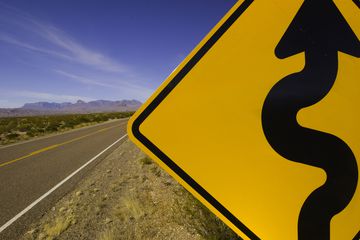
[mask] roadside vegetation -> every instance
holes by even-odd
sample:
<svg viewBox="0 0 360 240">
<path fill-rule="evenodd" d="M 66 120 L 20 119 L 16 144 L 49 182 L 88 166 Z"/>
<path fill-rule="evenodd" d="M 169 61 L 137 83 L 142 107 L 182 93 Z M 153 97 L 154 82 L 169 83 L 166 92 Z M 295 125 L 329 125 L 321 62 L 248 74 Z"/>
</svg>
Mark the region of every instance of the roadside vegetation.
<svg viewBox="0 0 360 240">
<path fill-rule="evenodd" d="M 3 145 L 17 142 L 22 140 L 26 140 L 34 137 L 41 136 L 52 133 L 60 132 L 72 129 L 116 119 L 125 118 L 131 116 L 134 112 L 120 112 L 116 113 L 103 113 L 81 114 L 56 115 L 42 116 L 0 118 L 0 145 Z"/>
<path fill-rule="evenodd" d="M 19 240 L 86 240 L 90 239 L 99 240 L 241 240 L 238 236 L 155 163 L 127 139 L 112 153 L 93 168 L 89 174 L 75 186 L 73 190 L 63 197 L 36 222 L 29 226 L 27 231 Z"/>
</svg>

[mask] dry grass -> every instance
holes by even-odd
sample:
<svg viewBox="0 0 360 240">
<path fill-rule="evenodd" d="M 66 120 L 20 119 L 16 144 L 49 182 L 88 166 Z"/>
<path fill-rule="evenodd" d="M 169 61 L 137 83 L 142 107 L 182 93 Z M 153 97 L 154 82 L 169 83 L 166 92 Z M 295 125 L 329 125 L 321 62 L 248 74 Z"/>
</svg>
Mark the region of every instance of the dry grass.
<svg viewBox="0 0 360 240">
<path fill-rule="evenodd" d="M 129 220 L 133 219 L 138 220 L 145 215 L 145 213 L 144 208 L 136 197 L 132 194 L 130 196 L 126 196 L 122 198 L 119 205 L 115 207 L 114 211 L 114 215 L 118 217 L 122 220 Z"/>
<path fill-rule="evenodd" d="M 148 157 L 142 157 L 144 158 L 140 158 L 140 163 L 143 165 L 150 165 L 154 163 L 153 160 L 152 160 Z"/>
<path fill-rule="evenodd" d="M 98 238 L 98 240 L 115 240 L 115 237 L 113 231 L 109 230 L 106 230 L 100 234 Z"/>
<path fill-rule="evenodd" d="M 74 223 L 74 219 L 72 215 L 70 215 L 65 217 L 63 216 L 56 218 L 52 224 L 45 224 L 44 227 L 43 232 L 45 233 L 46 239 L 53 239 L 58 236 L 63 232 L 68 229 L 69 226 Z"/>
<path fill-rule="evenodd" d="M 212 240 L 233 240 L 239 238 L 206 208 L 155 163 L 147 157 L 128 140 L 120 148 L 110 155 L 94 168 L 93 172 L 80 183 L 73 192 L 64 197 L 55 207 L 59 211 L 50 211 L 34 226 L 30 226 L 32 239 L 46 239 L 45 236 L 59 240 L 87 240 L 91 239 L 108 240 Z M 67 220 L 65 216 L 72 216 Z M 76 219 L 74 225 L 72 219 Z"/>
</svg>

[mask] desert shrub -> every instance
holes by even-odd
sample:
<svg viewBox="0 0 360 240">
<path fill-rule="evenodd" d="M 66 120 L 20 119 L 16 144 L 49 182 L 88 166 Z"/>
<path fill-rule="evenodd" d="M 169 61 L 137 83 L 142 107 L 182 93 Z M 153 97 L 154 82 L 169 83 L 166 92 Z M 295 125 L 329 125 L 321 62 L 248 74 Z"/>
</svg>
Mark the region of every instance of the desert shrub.
<svg viewBox="0 0 360 240">
<path fill-rule="evenodd" d="M 36 130 L 37 132 L 42 134 L 46 132 L 45 128 L 39 128 Z"/>
<path fill-rule="evenodd" d="M 38 136 L 37 135 L 38 132 L 36 130 L 32 129 L 30 129 L 30 130 L 26 132 L 26 135 L 30 137 Z"/>
<path fill-rule="evenodd" d="M 0 134 L 2 134 L 6 133 L 6 130 L 5 126 L 0 125 Z"/>
<path fill-rule="evenodd" d="M 18 130 L 22 132 L 27 132 L 31 130 L 32 128 L 32 124 L 30 123 L 23 123 L 22 125 L 21 123 L 19 127 L 18 125 Z"/>
<path fill-rule="evenodd" d="M 60 123 L 58 122 L 52 122 L 46 127 L 46 131 L 49 132 L 54 132 L 58 131 L 59 127 L 60 127 Z"/>
<path fill-rule="evenodd" d="M 106 121 L 112 119 L 118 119 L 122 118 L 129 117 L 134 113 L 132 112 L 120 112 L 116 113 L 102 113 L 80 114 L 53 115 L 45 116 L 17 117 L 12 117 L 0 118 L 0 135 L 3 135 L 2 139 L 0 139 L 0 143 L 5 143 L 9 140 L 15 140 L 20 138 L 19 134 L 15 132 L 26 132 L 27 137 L 32 137 L 54 132 L 59 131 L 64 129 L 73 128 L 85 123 L 97 123 Z"/>
<path fill-rule="evenodd" d="M 20 135 L 16 133 L 10 133 L 5 136 L 10 140 L 13 140 L 19 137 Z"/>
<path fill-rule="evenodd" d="M 10 132 L 16 130 L 17 126 L 17 121 L 15 120 L 11 121 L 9 121 L 5 127 L 6 132 Z"/>
</svg>

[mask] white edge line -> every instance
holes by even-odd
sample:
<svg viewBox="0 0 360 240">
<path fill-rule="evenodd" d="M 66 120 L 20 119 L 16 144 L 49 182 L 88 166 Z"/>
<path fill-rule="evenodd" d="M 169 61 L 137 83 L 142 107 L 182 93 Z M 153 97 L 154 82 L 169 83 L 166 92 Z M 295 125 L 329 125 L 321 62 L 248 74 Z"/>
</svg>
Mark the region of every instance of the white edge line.
<svg viewBox="0 0 360 240">
<path fill-rule="evenodd" d="M 12 224 L 18 219 L 30 210 L 36 205 L 44 199 L 61 186 L 79 172 L 84 168 L 95 160 L 101 155 L 117 143 L 123 139 L 128 135 L 126 134 L 120 138 L 113 143 L 83 165 L 64 179 L 40 197 L 11 219 L 2 226 L 0 228 L 0 233 L 3 231 Z"/>
</svg>

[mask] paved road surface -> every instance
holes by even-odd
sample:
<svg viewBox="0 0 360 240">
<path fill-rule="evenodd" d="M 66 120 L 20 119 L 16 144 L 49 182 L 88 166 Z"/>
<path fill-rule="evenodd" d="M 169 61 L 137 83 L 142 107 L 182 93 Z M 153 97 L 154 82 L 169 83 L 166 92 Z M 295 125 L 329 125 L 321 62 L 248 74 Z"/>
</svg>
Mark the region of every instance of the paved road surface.
<svg viewBox="0 0 360 240">
<path fill-rule="evenodd" d="M 126 134 L 126 129 L 127 119 L 122 119 L 69 132 L 44 138 L 0 148 L 0 230 L 10 220 L 34 202 L 67 177 L 101 152 L 117 140 Z M 75 185 L 82 177 L 114 148 L 124 140 L 121 140 L 116 144 L 97 158 L 68 181 L 42 200 L 0 233 L 0 239 L 16 239 L 23 234 L 29 225 L 41 217 L 42 213 L 50 208 L 60 198 L 75 186 Z"/>
</svg>

